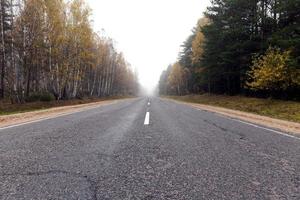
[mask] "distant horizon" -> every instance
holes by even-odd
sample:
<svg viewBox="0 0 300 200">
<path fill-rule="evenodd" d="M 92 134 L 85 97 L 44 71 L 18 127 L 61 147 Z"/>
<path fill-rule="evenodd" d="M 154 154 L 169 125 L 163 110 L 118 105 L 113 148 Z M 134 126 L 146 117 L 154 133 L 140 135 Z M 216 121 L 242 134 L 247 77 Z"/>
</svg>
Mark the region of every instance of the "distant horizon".
<svg viewBox="0 0 300 200">
<path fill-rule="evenodd" d="M 159 77 L 162 71 L 170 64 L 176 62 L 180 50 L 180 46 L 191 33 L 192 30 L 196 25 L 199 18 L 203 17 L 203 13 L 210 4 L 209 0 L 200 1 L 196 0 L 189 0 L 185 1 L 179 0 L 174 1 L 170 0 L 162 1 L 157 0 L 151 1 L 146 1 L 132 0 L 128 1 L 112 0 L 87 0 L 88 5 L 91 6 L 93 25 L 96 32 L 104 30 L 107 36 L 111 37 L 115 41 L 118 51 L 122 52 L 126 60 L 131 64 L 132 68 L 138 70 L 140 84 L 149 92 L 154 90 L 158 83 Z"/>
</svg>

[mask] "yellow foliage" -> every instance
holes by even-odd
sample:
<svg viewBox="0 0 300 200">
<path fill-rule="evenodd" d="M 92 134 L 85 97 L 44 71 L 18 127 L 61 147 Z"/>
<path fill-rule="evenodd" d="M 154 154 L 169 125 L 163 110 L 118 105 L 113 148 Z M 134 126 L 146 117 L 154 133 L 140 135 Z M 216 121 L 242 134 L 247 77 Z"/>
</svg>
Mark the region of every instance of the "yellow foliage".
<svg viewBox="0 0 300 200">
<path fill-rule="evenodd" d="M 179 96 L 183 91 L 181 90 L 185 89 L 187 80 L 188 73 L 187 69 L 184 69 L 177 61 L 172 67 L 172 69 L 168 78 L 168 85 L 176 91 Z"/>
<path fill-rule="evenodd" d="M 201 18 L 198 22 L 197 28 L 196 30 L 196 34 L 194 39 L 192 43 L 192 60 L 193 64 L 198 63 L 201 58 L 203 54 L 203 46 L 205 41 L 204 34 L 202 32 L 202 27 L 210 23 L 208 18 Z"/>
<path fill-rule="evenodd" d="M 300 86 L 300 70 L 290 65 L 291 59 L 290 55 L 291 51 L 286 51 L 282 52 L 277 48 L 269 48 L 266 53 L 266 54 L 255 59 L 254 60 L 250 72 L 248 72 L 248 76 L 250 77 L 251 81 L 247 82 L 246 86 L 253 90 L 285 90 L 293 86 Z"/>
</svg>

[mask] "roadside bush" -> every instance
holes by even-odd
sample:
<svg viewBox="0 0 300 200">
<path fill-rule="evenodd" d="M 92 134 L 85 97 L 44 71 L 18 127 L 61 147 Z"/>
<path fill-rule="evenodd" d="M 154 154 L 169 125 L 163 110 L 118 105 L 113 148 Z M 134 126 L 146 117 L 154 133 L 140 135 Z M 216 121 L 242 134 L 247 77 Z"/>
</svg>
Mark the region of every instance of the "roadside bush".
<svg viewBox="0 0 300 200">
<path fill-rule="evenodd" d="M 47 93 L 42 93 L 40 96 L 40 101 L 47 102 L 54 101 L 55 99 L 54 95 L 51 93 L 45 92 Z"/>
<path fill-rule="evenodd" d="M 30 97 L 27 97 L 26 101 L 29 102 L 37 102 L 35 101 L 49 102 L 55 100 L 55 99 L 54 95 L 48 92 L 43 92 L 39 93 L 33 93 L 28 96 Z"/>
<path fill-rule="evenodd" d="M 26 97 L 25 101 L 28 102 L 34 102 L 39 101 L 39 95 L 37 93 L 33 93 L 31 94 L 27 97 Z"/>
<path fill-rule="evenodd" d="M 300 86 L 300 69 L 295 65 L 296 61 L 292 59 L 291 55 L 291 51 L 282 51 L 277 48 L 269 48 L 266 53 L 266 54 L 254 59 L 250 72 L 247 73 L 251 81 L 246 83 L 247 87 L 254 91 L 258 90 L 273 91 L 282 91 L 286 92 L 290 89 L 295 88 Z"/>
</svg>

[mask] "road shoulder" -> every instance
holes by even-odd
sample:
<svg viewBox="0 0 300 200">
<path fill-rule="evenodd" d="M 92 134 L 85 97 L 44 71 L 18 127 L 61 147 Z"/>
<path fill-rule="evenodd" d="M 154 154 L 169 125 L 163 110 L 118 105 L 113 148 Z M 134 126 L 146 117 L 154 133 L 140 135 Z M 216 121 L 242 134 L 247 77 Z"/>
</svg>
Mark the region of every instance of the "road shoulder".
<svg viewBox="0 0 300 200">
<path fill-rule="evenodd" d="M 95 108 L 106 105 L 112 104 L 122 100 L 123 99 L 119 99 L 117 100 L 107 100 L 90 103 L 77 105 L 67 106 L 56 107 L 52 108 L 35 111 L 28 112 L 15 114 L 7 115 L 0 116 L 0 129 L 2 129 L 13 126 L 34 122 L 57 117 L 87 110 Z"/>
<path fill-rule="evenodd" d="M 273 118 L 259 115 L 230 109 L 213 106 L 202 104 L 184 102 L 172 99 L 166 98 L 164 98 L 164 99 L 177 103 L 188 105 L 200 110 L 203 110 L 219 114 L 225 117 L 242 120 L 243 121 L 252 123 L 266 127 L 279 130 L 294 136 L 300 136 L 300 123 L 292 122 Z"/>
</svg>

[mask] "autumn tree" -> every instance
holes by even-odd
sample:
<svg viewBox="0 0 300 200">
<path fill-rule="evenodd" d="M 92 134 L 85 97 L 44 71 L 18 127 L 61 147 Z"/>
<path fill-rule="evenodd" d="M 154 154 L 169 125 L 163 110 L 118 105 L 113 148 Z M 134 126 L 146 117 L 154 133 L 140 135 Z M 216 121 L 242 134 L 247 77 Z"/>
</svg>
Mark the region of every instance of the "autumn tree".
<svg viewBox="0 0 300 200">
<path fill-rule="evenodd" d="M 0 99 L 4 98 L 5 92 L 5 88 L 8 84 L 5 84 L 7 76 L 6 75 L 8 70 L 8 66 L 12 67 L 12 54 L 13 48 L 12 43 L 12 39 L 13 21 L 12 23 L 13 15 L 13 1 L 11 0 L 0 0 L 0 53 Z"/>
<path fill-rule="evenodd" d="M 158 87 L 160 96 L 161 95 L 166 95 L 170 94 L 168 82 L 168 78 L 172 69 L 172 65 L 169 65 L 167 69 L 162 72 L 159 80 L 159 85 Z"/>
<path fill-rule="evenodd" d="M 278 47 L 284 52 L 289 51 L 290 60 L 293 60 L 293 67 L 286 71 L 289 80 L 291 76 L 298 75 L 296 66 L 300 66 L 300 34 L 299 30 L 300 24 L 300 0 L 231 0 L 212 0 L 210 5 L 204 14 L 205 18 L 199 21 L 192 33 L 183 44 L 180 54 L 179 62 L 183 68 L 189 69 L 190 73 L 188 81 L 188 91 L 194 93 L 205 92 L 231 95 L 242 94 L 246 95 L 263 96 L 268 93 L 267 89 L 258 91 L 254 91 L 245 86 L 247 83 L 249 71 L 252 71 L 252 61 L 253 55 L 261 55 L 265 53 L 269 46 Z M 281 81 L 278 86 L 278 97 L 285 97 L 288 90 L 291 98 L 296 97 L 300 90 L 291 83 L 287 84 Z M 198 24 L 206 19 L 207 21 L 202 26 Z M 160 87 L 164 88 L 163 80 Z M 162 78 L 166 75 L 163 71 Z M 165 90 L 163 91 L 171 93 Z"/>
<path fill-rule="evenodd" d="M 200 64 L 201 59 L 203 55 L 204 50 L 205 38 L 203 33 L 202 30 L 203 27 L 209 24 L 209 19 L 205 17 L 200 19 L 199 18 L 197 25 L 195 36 L 193 41 L 192 42 L 192 56 L 191 54 L 192 63 L 195 65 Z"/>
<path fill-rule="evenodd" d="M 295 61 L 293 61 L 291 55 L 291 51 L 281 51 L 277 48 L 269 48 L 265 55 L 260 56 L 254 60 L 251 69 L 248 73 L 250 80 L 247 84 L 248 87 L 253 90 L 266 90 L 271 92 L 278 91 L 285 91 L 290 88 L 299 87 L 300 85 L 300 68 L 295 67 Z"/>
<path fill-rule="evenodd" d="M 245 83 L 248 71 L 250 70 L 253 54 L 262 54 L 270 45 L 279 47 L 285 50 L 293 49 L 291 56 L 295 58 L 299 56 L 298 48 L 300 35 L 297 30 L 299 26 L 299 19 L 297 22 L 295 17 L 299 15 L 300 4 L 299 0 L 289 0 L 285 1 L 279 0 L 255 0 L 251 1 L 245 0 L 234 1 L 222 0 L 212 1 L 212 6 L 209 7 L 206 15 L 212 22 L 202 30 L 206 40 L 203 54 L 202 65 L 206 67 L 210 70 L 213 77 L 212 84 L 213 84 L 212 91 L 216 93 L 237 94 L 246 92 L 243 86 Z"/>
<path fill-rule="evenodd" d="M 173 65 L 170 73 L 168 77 L 168 86 L 174 91 L 176 95 L 181 95 L 186 93 L 187 92 L 187 88 L 188 72 L 187 68 L 184 69 L 178 62 Z"/>
<path fill-rule="evenodd" d="M 134 72 L 121 53 L 116 51 L 113 40 L 107 37 L 103 37 L 93 31 L 92 26 L 90 21 L 91 11 L 84 0 L 74 0 L 67 2 L 63 0 L 14 0 L 1 0 L 1 52 L 1 76 L 0 93 L 14 102 L 21 102 L 35 100 L 40 100 L 42 95 L 46 95 L 48 99 L 64 99 L 77 98 L 85 96 L 95 96 L 99 97 L 104 96 L 119 95 L 136 94 L 138 82 Z"/>
</svg>

